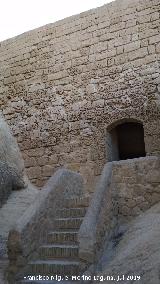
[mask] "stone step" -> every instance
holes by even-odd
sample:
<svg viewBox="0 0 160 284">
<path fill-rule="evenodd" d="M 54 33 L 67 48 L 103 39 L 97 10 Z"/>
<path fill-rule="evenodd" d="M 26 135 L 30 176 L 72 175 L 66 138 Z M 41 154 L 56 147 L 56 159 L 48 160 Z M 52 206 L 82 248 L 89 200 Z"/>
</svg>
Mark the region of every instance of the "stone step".
<svg viewBox="0 0 160 284">
<path fill-rule="evenodd" d="M 57 217 L 65 218 L 72 217 L 84 217 L 86 213 L 86 207 L 81 207 L 79 208 L 68 208 L 58 209 L 56 213 L 57 215 Z"/>
<path fill-rule="evenodd" d="M 58 243 L 68 243 L 66 244 L 73 243 L 77 243 L 78 233 L 78 229 L 77 231 L 73 230 L 75 231 L 71 230 L 73 231 L 54 231 L 49 233 L 47 237 L 47 240 L 49 244 Z"/>
<path fill-rule="evenodd" d="M 53 245 L 44 245 L 40 247 L 39 251 L 40 259 L 45 259 L 62 258 L 78 258 L 78 252 L 79 250 L 78 245 L 70 245 L 57 244 Z"/>
<path fill-rule="evenodd" d="M 71 198 L 65 199 L 64 203 L 64 207 L 69 208 L 75 208 L 84 207 L 88 207 L 89 205 L 90 198 L 88 195 L 86 196 L 74 198 Z"/>
<path fill-rule="evenodd" d="M 83 218 L 58 218 L 56 219 L 55 220 L 55 224 L 56 228 L 61 229 L 79 229 L 81 224 L 83 220 Z"/>
<path fill-rule="evenodd" d="M 50 260 L 39 260 L 33 261 L 29 263 L 29 275 L 59 275 L 63 276 L 78 275 L 79 271 L 79 261 L 75 260 L 61 259 L 54 259 Z"/>
</svg>

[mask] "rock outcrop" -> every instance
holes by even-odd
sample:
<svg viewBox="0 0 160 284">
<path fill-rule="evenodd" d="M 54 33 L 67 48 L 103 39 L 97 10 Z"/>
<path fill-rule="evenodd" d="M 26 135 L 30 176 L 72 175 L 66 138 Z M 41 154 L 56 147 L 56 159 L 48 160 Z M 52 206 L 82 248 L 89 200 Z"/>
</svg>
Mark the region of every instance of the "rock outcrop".
<svg viewBox="0 0 160 284">
<path fill-rule="evenodd" d="M 0 113 L 0 207 L 2 206 L 5 201 L 6 201 L 12 190 L 17 189 L 24 188 L 26 184 L 25 180 L 24 169 L 24 163 L 18 146 L 15 139 L 12 135 L 9 128 L 2 115 Z"/>
<path fill-rule="evenodd" d="M 22 176 L 23 176 L 24 170 L 24 164 L 23 159 L 21 154 L 17 143 L 10 130 L 8 125 L 5 121 L 1 113 L 0 114 L 0 161 L 2 161 L 13 167 L 18 171 L 16 172 Z"/>
<path fill-rule="evenodd" d="M 94 281 L 94 283 L 98 283 L 102 281 L 102 276 L 106 280 L 102 283 L 119 283 L 128 284 L 133 283 L 146 284 L 156 284 L 160 283 L 160 237 L 160 202 L 152 207 L 144 213 L 136 218 L 130 224 L 127 231 L 121 238 L 119 242 L 115 246 L 112 252 L 112 255 L 110 259 L 108 259 L 107 252 L 109 250 L 104 251 L 103 258 L 101 265 L 102 270 L 97 277 L 98 281 Z M 121 281 L 117 282 L 121 277 Z M 106 278 L 108 275 L 108 279 Z"/>
<path fill-rule="evenodd" d="M 0 207 L 3 205 L 8 198 L 12 191 L 12 190 L 16 189 L 15 190 L 19 189 L 24 188 L 25 184 L 25 182 L 22 176 L 18 173 L 14 167 L 10 166 L 5 162 L 1 162 L 0 160 Z"/>
</svg>

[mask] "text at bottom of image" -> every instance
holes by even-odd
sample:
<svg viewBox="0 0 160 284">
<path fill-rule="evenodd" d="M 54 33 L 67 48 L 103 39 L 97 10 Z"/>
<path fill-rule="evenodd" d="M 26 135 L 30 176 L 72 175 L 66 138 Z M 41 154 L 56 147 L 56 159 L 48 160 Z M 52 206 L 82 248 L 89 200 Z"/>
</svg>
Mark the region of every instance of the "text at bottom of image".
<svg viewBox="0 0 160 284">
<path fill-rule="evenodd" d="M 55 275 L 51 276 L 41 275 L 35 275 L 33 276 L 29 275 L 23 278 L 26 280 L 37 281 L 50 281 L 54 280 L 58 282 L 63 281 L 98 281 L 102 282 L 107 281 L 115 281 L 119 282 L 126 281 L 139 281 L 141 278 L 141 276 L 137 275 L 115 275 L 117 276 L 109 275 L 101 275 L 91 276 L 87 275 L 75 276 L 67 276 Z"/>
</svg>

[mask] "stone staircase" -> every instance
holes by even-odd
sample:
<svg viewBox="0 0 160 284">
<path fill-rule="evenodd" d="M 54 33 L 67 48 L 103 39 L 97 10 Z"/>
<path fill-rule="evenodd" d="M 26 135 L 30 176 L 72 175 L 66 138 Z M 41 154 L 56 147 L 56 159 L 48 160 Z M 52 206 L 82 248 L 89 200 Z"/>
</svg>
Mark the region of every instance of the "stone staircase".
<svg viewBox="0 0 160 284">
<path fill-rule="evenodd" d="M 57 210 L 55 222 L 55 230 L 48 233 L 47 239 L 47 243 L 43 245 L 39 248 L 38 254 L 39 256 L 37 260 L 31 261 L 28 265 L 28 275 L 35 277 L 36 275 L 47 276 L 49 277 L 58 275 L 62 277 L 61 281 L 54 278 L 53 280 L 50 279 L 42 281 L 43 280 L 29 280 L 26 275 L 20 283 L 22 284 L 29 283 L 39 283 L 43 284 L 48 283 L 69 282 L 71 280 L 71 276 L 75 276 L 80 274 L 79 250 L 78 241 L 78 232 L 89 203 L 89 197 L 83 196 L 85 197 L 78 198 L 66 199 L 65 201 L 64 208 Z M 64 279 L 66 275 L 68 278 Z M 74 281 L 71 282 L 74 283 Z"/>
</svg>

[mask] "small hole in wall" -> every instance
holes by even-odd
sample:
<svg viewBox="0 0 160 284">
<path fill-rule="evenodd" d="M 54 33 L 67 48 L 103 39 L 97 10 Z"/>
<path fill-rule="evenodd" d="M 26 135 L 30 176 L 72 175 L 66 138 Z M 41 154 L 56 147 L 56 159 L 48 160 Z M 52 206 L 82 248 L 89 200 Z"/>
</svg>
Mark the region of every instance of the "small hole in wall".
<svg viewBox="0 0 160 284">
<path fill-rule="evenodd" d="M 144 138 L 144 131 L 143 126 L 141 123 L 133 122 L 126 122 L 118 125 L 109 132 L 108 135 L 107 147 L 110 154 L 110 158 L 109 159 L 110 161 L 123 160 L 137 158 L 146 156 Z"/>
</svg>

